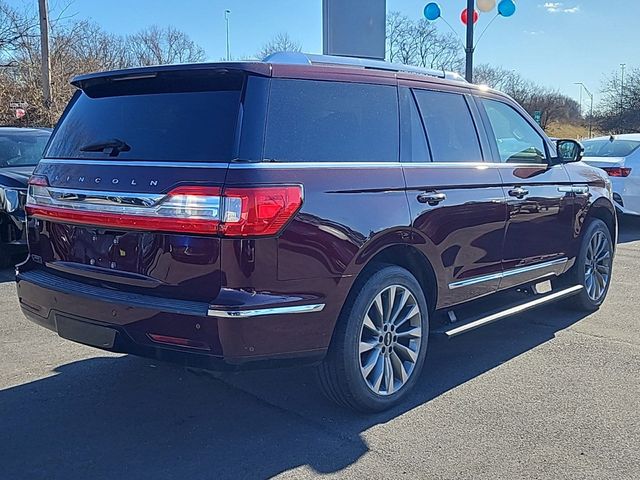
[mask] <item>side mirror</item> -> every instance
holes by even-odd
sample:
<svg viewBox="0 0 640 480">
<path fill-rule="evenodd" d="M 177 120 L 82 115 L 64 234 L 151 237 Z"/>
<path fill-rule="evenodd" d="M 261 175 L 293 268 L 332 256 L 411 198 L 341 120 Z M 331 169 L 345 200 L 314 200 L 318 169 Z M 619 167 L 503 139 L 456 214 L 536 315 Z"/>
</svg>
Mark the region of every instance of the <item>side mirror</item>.
<svg viewBox="0 0 640 480">
<path fill-rule="evenodd" d="M 558 163 L 568 163 L 577 162 L 581 160 L 583 156 L 584 152 L 584 148 L 578 141 L 567 139 L 563 139 L 561 140 L 557 140 L 556 145 L 557 150 L 558 154 Z"/>
</svg>

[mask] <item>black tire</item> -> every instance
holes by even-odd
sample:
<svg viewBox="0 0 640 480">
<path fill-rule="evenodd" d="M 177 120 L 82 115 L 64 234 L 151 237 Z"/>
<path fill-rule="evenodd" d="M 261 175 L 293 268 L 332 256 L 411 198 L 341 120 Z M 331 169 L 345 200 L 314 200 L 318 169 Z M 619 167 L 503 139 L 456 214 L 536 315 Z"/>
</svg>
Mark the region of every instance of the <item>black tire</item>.
<svg viewBox="0 0 640 480">
<path fill-rule="evenodd" d="M 429 329 L 428 306 L 420 284 L 410 272 L 397 266 L 382 265 L 363 281 L 358 282 L 343 309 L 337 324 L 328 353 L 324 361 L 318 368 L 319 383 L 326 396 L 340 405 L 362 412 L 377 412 L 393 407 L 402 401 L 418 380 L 423 367 L 427 349 Z M 392 306 L 381 309 L 387 313 L 375 322 L 381 337 L 364 325 L 366 316 L 373 317 L 374 301 L 377 297 L 383 304 Z M 376 346 L 368 351 L 360 352 L 363 335 L 371 335 Z M 385 385 L 383 394 L 374 391 L 376 380 L 381 368 L 383 378 L 378 385 L 379 390 Z M 370 376 L 366 380 L 364 371 L 373 364 Z M 395 379 L 396 374 L 401 376 L 410 371 L 405 379 Z M 415 311 L 416 306 L 421 317 L 417 318 Z M 387 371 L 392 381 L 387 382 Z M 405 297 L 407 290 L 412 296 Z"/>
<path fill-rule="evenodd" d="M 575 310 L 591 312 L 597 310 L 602 304 L 606 298 L 611 281 L 612 274 L 613 248 L 613 241 L 609 230 L 605 223 L 599 219 L 591 219 L 584 231 L 580 248 L 576 261 L 571 270 L 561 277 L 563 286 L 582 285 L 583 289 L 578 293 L 568 298 L 564 303 L 570 308 Z M 601 290 L 595 297 L 590 294 L 589 269 L 587 265 L 589 252 L 590 243 L 596 241 L 597 238 L 603 239 L 606 243 L 605 250 L 608 257 L 608 274 Z"/>
</svg>

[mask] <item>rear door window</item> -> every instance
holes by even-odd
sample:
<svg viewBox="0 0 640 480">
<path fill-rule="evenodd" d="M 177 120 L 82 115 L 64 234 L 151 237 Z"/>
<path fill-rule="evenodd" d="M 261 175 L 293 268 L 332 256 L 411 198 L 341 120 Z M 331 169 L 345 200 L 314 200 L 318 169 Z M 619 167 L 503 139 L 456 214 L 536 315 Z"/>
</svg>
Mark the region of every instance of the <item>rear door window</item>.
<svg viewBox="0 0 640 480">
<path fill-rule="evenodd" d="M 265 157 L 271 161 L 294 162 L 383 162 L 398 161 L 399 146 L 397 90 L 395 86 L 288 79 L 273 79 L 267 118 Z"/>
<path fill-rule="evenodd" d="M 159 74 L 151 78 L 100 82 L 87 86 L 75 96 L 67 113 L 62 120 L 44 156 L 50 158 L 67 158 L 135 160 L 225 162 L 235 157 L 236 135 L 243 79 L 241 74 L 228 74 L 224 76 L 212 73 L 182 72 L 183 73 Z M 127 145 L 114 149 L 112 145 Z"/>
<path fill-rule="evenodd" d="M 466 100 L 462 94 L 421 90 L 414 90 L 426 130 L 431 151 L 434 162 L 479 162 L 483 160 L 477 133 L 473 119 Z"/>
</svg>

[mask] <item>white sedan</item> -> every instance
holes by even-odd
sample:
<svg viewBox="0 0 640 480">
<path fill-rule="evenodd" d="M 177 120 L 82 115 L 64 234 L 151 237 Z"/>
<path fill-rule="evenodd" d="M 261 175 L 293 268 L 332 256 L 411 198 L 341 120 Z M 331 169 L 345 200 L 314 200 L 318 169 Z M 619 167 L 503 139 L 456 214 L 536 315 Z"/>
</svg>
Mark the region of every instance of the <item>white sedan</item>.
<svg viewBox="0 0 640 480">
<path fill-rule="evenodd" d="M 620 212 L 625 214 L 640 215 L 640 134 L 627 134 L 607 137 L 601 137 L 582 141 L 585 151 L 583 161 L 592 166 L 600 168 L 606 171 L 612 182 L 616 206 Z"/>
</svg>

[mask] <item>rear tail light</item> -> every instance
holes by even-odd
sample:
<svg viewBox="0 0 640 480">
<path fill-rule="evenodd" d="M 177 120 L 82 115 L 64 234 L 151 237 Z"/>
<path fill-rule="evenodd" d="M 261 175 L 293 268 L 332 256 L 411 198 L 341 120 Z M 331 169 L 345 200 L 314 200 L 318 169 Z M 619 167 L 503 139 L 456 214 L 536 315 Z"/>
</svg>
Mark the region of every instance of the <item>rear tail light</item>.
<svg viewBox="0 0 640 480">
<path fill-rule="evenodd" d="M 62 195 L 38 179 L 37 183 L 30 182 L 26 211 L 29 216 L 63 222 L 95 226 L 138 230 L 201 234 L 217 234 L 232 237 L 272 236 L 278 234 L 302 206 L 303 193 L 301 185 L 283 186 L 265 186 L 221 189 L 217 187 L 185 186 L 176 188 L 150 205 L 141 205 L 129 198 L 127 204 L 120 203 L 116 195 L 103 194 L 103 201 L 92 203 L 92 198 L 99 196 L 100 191 L 89 197 L 80 193 Z"/>
<path fill-rule="evenodd" d="M 302 203 L 302 186 L 283 186 L 281 187 L 229 188 L 224 190 L 224 197 L 223 220 L 220 226 L 220 232 L 226 236 L 265 236 L 277 234 L 299 209 Z"/>
<path fill-rule="evenodd" d="M 628 177 L 633 169 L 626 167 L 604 167 L 603 169 L 609 176 L 614 177 Z"/>
<path fill-rule="evenodd" d="M 47 187 L 49 184 L 48 185 L 48 180 L 46 176 L 37 175 L 33 175 L 29 178 L 28 183 L 28 185 Z"/>
</svg>

